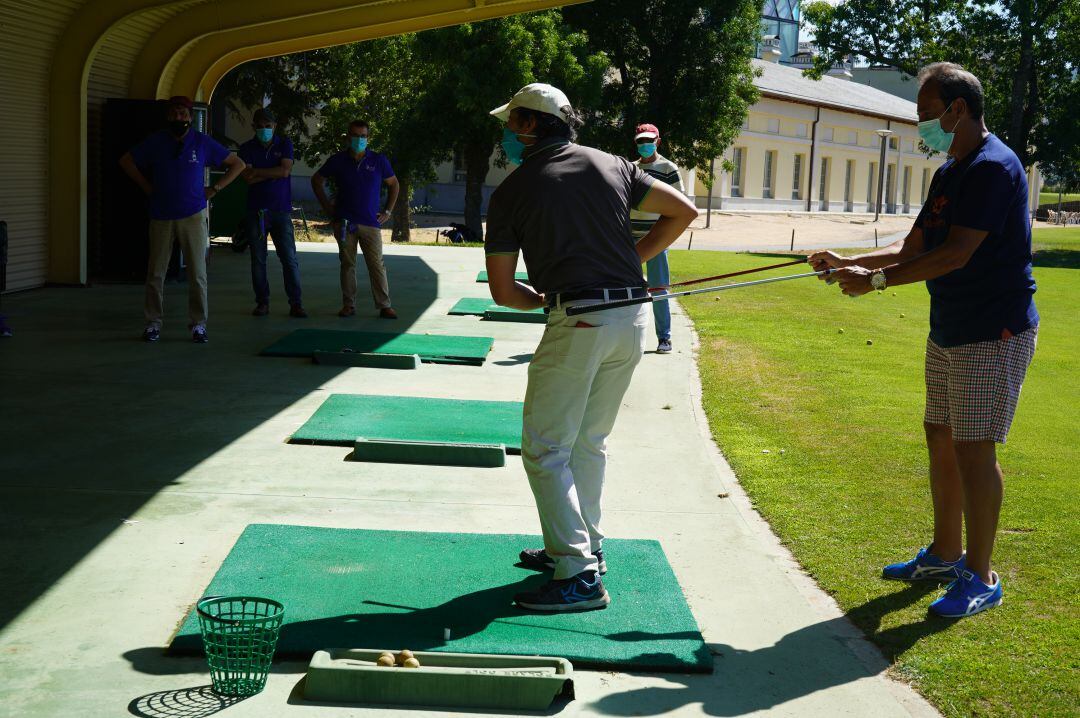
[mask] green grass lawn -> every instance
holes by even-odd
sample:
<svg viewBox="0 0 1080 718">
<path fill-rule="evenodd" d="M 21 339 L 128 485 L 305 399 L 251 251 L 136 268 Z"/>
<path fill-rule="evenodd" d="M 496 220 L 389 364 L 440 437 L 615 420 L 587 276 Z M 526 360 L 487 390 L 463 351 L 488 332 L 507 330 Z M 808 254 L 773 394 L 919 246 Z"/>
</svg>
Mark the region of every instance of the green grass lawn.
<svg viewBox="0 0 1080 718">
<path fill-rule="evenodd" d="M 1057 192 L 1040 192 L 1039 197 L 1039 206 L 1043 206 L 1049 204 L 1056 204 L 1059 200 L 1059 196 Z M 1061 201 L 1065 202 L 1076 201 L 1080 200 L 1080 193 L 1066 193 L 1061 196 Z"/>
<path fill-rule="evenodd" d="M 1080 698 L 1080 621 L 1078 567 L 1080 563 L 1080 457 L 1078 367 L 1080 355 L 1080 231 L 1048 229 L 1035 238 L 1055 260 L 1036 269 L 1041 326 L 1036 356 L 1025 384 L 1009 441 L 998 453 L 1006 476 L 1006 493 L 994 565 L 1003 578 L 1006 598 L 1002 607 L 956 623 L 928 617 L 926 608 L 938 591 L 881 581 L 878 577 L 882 564 L 907 558 L 932 538 L 926 460 L 921 424 L 924 399 L 923 364 L 929 300 L 923 285 L 904 286 L 852 300 L 813 278 L 682 299 L 700 337 L 700 362 L 705 408 L 714 436 L 754 503 L 796 557 L 894 663 L 894 674 L 913 683 L 947 716 L 1076 716 Z M 775 257 L 703 251 L 671 251 L 675 280 L 776 263 Z"/>
</svg>

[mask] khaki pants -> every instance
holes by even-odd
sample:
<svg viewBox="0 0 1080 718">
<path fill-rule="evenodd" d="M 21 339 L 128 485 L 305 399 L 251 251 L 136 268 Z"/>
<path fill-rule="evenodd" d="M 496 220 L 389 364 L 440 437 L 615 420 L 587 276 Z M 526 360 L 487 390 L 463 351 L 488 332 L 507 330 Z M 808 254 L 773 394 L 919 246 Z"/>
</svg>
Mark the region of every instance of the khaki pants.
<svg viewBox="0 0 1080 718">
<path fill-rule="evenodd" d="M 625 393 L 643 353 L 647 322 L 644 304 L 568 317 L 564 308 L 551 310 L 545 332 L 530 364 L 523 416 L 522 457 L 538 509 L 546 552 L 556 561 L 555 579 L 564 579 L 588 570 L 598 570 L 594 552 L 601 547 L 601 500 L 606 464 L 606 439 L 614 424 Z"/>
<path fill-rule="evenodd" d="M 160 328 L 162 323 L 164 282 L 171 255 L 173 242 L 178 242 L 186 266 L 189 294 L 189 325 L 205 325 L 208 315 L 207 276 L 206 257 L 209 240 L 206 213 L 202 211 L 188 217 L 175 220 L 151 220 L 149 230 L 149 256 L 144 306 L 144 314 L 147 325 Z"/>
<path fill-rule="evenodd" d="M 366 263 L 373 298 L 377 310 L 391 306 L 386 268 L 383 260 L 380 228 L 348 223 L 347 227 L 342 223 L 335 223 L 334 227 L 339 249 L 340 271 L 340 282 L 344 306 L 355 307 L 357 289 L 356 268 L 357 252 L 358 244 Z"/>
</svg>

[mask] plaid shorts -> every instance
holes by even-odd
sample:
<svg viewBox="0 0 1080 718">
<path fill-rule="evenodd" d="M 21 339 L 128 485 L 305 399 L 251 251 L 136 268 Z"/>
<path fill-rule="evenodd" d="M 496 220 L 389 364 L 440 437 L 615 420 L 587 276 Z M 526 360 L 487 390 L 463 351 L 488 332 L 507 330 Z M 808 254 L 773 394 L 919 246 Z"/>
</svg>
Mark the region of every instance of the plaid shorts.
<svg viewBox="0 0 1080 718">
<path fill-rule="evenodd" d="M 987 341 L 942 348 L 928 338 L 925 365 L 926 398 L 925 423 L 950 425 L 954 441 L 966 442 L 985 441 L 1005 442 L 1012 422 L 1025 375 L 1036 349 L 1037 325 L 1007 339 Z"/>
</svg>

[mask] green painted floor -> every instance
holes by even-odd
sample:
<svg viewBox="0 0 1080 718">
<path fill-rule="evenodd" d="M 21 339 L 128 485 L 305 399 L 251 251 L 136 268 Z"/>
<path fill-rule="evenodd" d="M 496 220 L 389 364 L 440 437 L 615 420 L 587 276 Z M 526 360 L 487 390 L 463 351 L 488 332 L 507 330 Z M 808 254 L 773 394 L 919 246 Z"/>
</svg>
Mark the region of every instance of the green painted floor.
<svg viewBox="0 0 1080 718">
<path fill-rule="evenodd" d="M 559 656 L 569 658 L 577 667 L 684 672 L 711 672 L 713 661 L 660 544 L 652 540 L 609 539 L 604 545 L 609 571 L 604 581 L 613 601 L 605 610 L 563 615 L 526 612 L 511 605 L 514 593 L 541 585 L 549 575 L 515 565 L 520 549 L 542 545 L 539 536 L 332 529 L 307 526 L 252 524 L 242 534 L 203 595 L 262 595 L 283 602 L 287 610 L 278 647 L 279 657 L 307 657 L 317 649 L 341 647 Z M 199 652 L 202 646 L 194 613 L 188 616 L 170 647 L 176 652 Z M 450 628 L 450 641 L 443 641 L 445 628 Z"/>
</svg>

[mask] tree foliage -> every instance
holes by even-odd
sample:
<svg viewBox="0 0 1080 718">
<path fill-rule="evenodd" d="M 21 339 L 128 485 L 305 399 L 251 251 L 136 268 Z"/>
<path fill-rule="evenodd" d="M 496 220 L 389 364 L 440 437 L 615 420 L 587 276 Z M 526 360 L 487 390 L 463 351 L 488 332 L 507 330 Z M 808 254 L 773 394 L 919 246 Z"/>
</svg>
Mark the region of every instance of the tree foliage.
<svg viewBox="0 0 1080 718">
<path fill-rule="evenodd" d="M 760 2 L 753 0 L 596 0 L 586 5 L 569 7 L 563 11 L 568 23 L 584 31 L 592 48 L 606 54 L 612 62 L 599 104 L 591 106 L 581 141 L 619 155 L 632 154 L 633 128 L 643 121 L 659 126 L 663 139 L 664 155 L 684 166 L 702 169 L 734 142 L 750 105 L 757 100 L 750 60 L 760 31 Z"/>
<path fill-rule="evenodd" d="M 814 40 L 821 52 L 812 74 L 821 75 L 834 62 L 851 55 L 875 64 L 892 66 L 914 76 L 922 66 L 937 61 L 957 62 L 977 76 L 983 84 L 986 101 L 986 125 L 1014 150 L 1026 167 L 1034 161 L 1052 163 L 1064 154 L 1076 158 L 1076 113 L 1065 108 L 1076 103 L 1077 76 L 1076 27 L 1077 4 L 1071 0 L 848 0 L 835 6 L 819 0 L 803 7 L 804 20 L 815 26 Z"/>
</svg>

